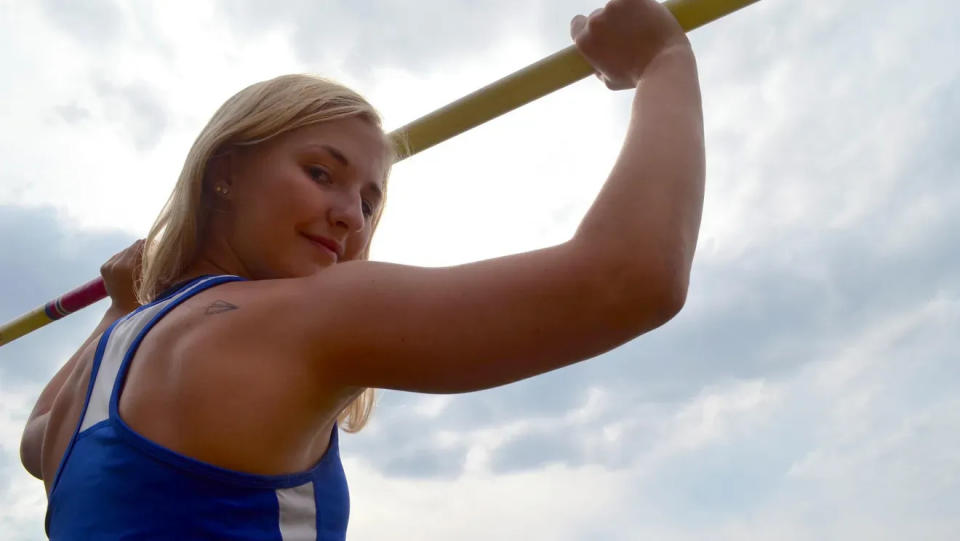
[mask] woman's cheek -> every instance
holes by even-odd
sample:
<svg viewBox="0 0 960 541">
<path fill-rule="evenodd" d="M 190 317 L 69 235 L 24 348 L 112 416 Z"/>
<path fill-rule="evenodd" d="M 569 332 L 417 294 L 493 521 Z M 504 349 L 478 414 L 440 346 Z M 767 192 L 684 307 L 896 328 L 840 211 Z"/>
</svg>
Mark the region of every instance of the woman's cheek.
<svg viewBox="0 0 960 541">
<path fill-rule="evenodd" d="M 352 237 L 347 243 L 345 253 L 347 260 L 355 260 L 360 258 L 365 248 L 369 241 L 370 234 L 360 234 Z"/>
</svg>

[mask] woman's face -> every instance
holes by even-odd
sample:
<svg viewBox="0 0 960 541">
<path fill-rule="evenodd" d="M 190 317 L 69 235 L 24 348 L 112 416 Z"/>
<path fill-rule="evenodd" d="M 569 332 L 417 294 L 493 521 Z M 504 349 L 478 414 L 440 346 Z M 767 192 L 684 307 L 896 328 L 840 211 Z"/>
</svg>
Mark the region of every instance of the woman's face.
<svg viewBox="0 0 960 541">
<path fill-rule="evenodd" d="M 381 206 L 387 165 L 386 143 L 380 129 L 360 117 L 351 117 L 295 129 L 261 144 L 238 148 L 211 165 L 212 188 L 219 184 L 228 188 L 226 212 L 211 212 L 211 234 L 216 253 L 206 253 L 233 272 L 254 279 L 265 279 L 308 276 L 330 265 L 359 258 L 370 241 L 374 218 Z"/>
</svg>

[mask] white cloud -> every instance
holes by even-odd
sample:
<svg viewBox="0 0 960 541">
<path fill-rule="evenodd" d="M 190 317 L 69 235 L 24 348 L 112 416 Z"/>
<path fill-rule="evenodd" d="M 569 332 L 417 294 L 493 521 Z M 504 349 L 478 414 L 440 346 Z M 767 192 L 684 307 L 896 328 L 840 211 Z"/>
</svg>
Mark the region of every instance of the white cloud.
<svg viewBox="0 0 960 541">
<path fill-rule="evenodd" d="M 454 398 L 449 395 L 429 395 L 420 399 L 418 404 L 415 409 L 417 413 L 427 418 L 433 418 L 438 416 L 450 403 Z"/>
<path fill-rule="evenodd" d="M 668 454 L 695 451 L 707 445 L 736 436 L 738 432 L 753 429 L 755 424 L 769 421 L 776 413 L 777 402 L 780 398 L 781 391 L 760 380 L 736 383 L 721 390 L 707 389 L 693 401 L 677 411 L 661 445 L 659 452 Z"/>
<path fill-rule="evenodd" d="M 465 541 L 496 538 L 509 539 L 521 537 L 533 540 L 565 540 L 584 539 L 583 533 L 591 529 L 593 523 L 606 518 L 615 518 L 624 507 L 620 494 L 626 479 L 616 473 L 589 466 L 572 469 L 554 465 L 537 471 L 490 476 L 484 473 L 464 475 L 454 481 L 400 480 L 384 477 L 361 461 L 346 458 L 345 465 L 350 481 L 354 513 L 361 516 L 351 521 L 349 537 L 357 540 L 390 538 L 399 540 L 430 539 L 461 539 Z"/>
</svg>

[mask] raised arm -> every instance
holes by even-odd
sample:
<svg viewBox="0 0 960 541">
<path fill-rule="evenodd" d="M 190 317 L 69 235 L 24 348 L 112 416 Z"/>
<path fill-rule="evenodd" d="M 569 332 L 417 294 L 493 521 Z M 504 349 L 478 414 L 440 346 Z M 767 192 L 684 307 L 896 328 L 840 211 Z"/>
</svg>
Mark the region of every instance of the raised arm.
<svg viewBox="0 0 960 541">
<path fill-rule="evenodd" d="M 349 262 L 334 266 L 313 277 L 266 284 L 277 310 L 269 325 L 288 336 L 303 337 L 301 347 L 321 365 L 325 376 L 342 384 L 442 393 L 471 391 L 512 382 L 596 356 L 668 321 L 683 306 L 699 227 L 703 196 L 704 160 L 701 105 L 694 57 L 685 35 L 667 10 L 652 0 L 615 1 L 586 19 L 573 20 L 574 40 L 611 88 L 636 87 L 632 115 L 623 149 L 602 190 L 570 241 L 545 249 L 447 268 L 422 268 L 371 262 Z"/>
</svg>

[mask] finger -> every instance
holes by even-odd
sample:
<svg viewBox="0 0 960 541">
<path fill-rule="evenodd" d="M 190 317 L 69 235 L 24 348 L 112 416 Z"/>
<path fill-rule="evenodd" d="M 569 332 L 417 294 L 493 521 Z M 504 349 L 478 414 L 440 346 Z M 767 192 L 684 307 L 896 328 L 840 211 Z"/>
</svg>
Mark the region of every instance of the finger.
<svg viewBox="0 0 960 541">
<path fill-rule="evenodd" d="M 585 16 L 577 14 L 571 21 L 570 33 L 572 38 L 575 40 L 577 36 L 581 33 L 586 23 L 587 19 Z"/>
<path fill-rule="evenodd" d="M 132 255 L 137 257 L 142 253 L 144 245 L 143 239 L 137 240 L 121 253 L 127 256 Z"/>
<path fill-rule="evenodd" d="M 586 18 L 585 25 L 589 25 L 591 20 L 595 22 L 592 24 L 596 24 L 596 20 L 601 17 L 603 10 L 601 7 L 592 11 Z"/>
</svg>

